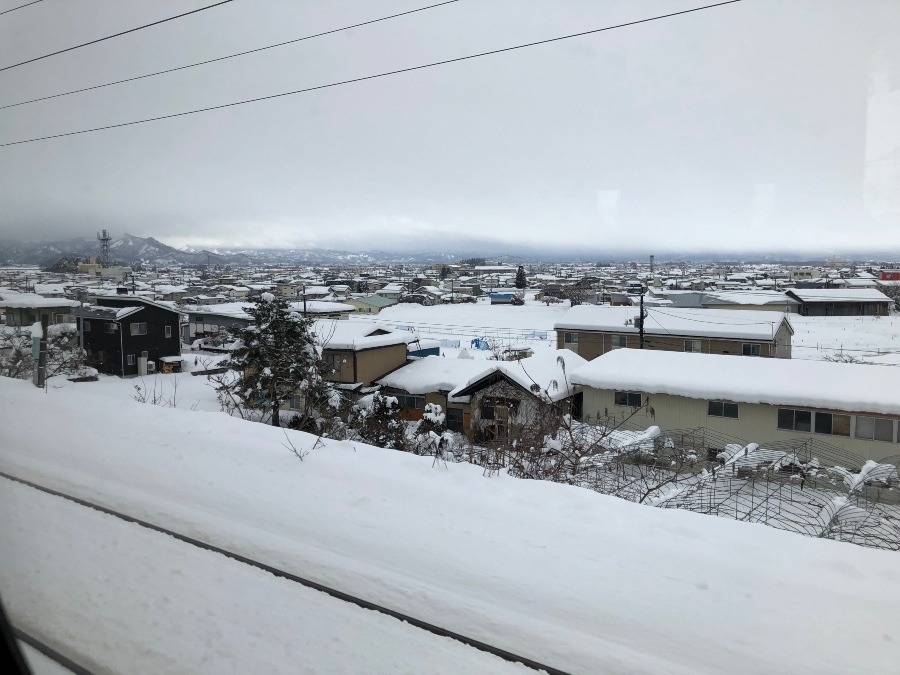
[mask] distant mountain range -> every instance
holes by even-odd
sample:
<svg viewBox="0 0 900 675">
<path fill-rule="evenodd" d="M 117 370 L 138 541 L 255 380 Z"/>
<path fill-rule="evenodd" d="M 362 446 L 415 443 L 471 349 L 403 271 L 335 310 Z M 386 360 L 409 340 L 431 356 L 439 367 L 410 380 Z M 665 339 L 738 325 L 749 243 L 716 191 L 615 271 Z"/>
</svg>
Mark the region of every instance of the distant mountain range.
<svg viewBox="0 0 900 675">
<path fill-rule="evenodd" d="M 256 264 L 362 265 L 395 263 L 424 264 L 451 262 L 460 259 L 458 255 L 438 252 L 402 253 L 383 251 L 356 252 L 326 249 L 281 249 L 211 250 L 190 248 L 180 249 L 167 245 L 152 237 L 143 238 L 126 233 L 112 240 L 110 247 L 110 259 L 115 264 L 155 266 L 185 265 L 242 266 Z M 53 266 L 62 259 L 70 260 L 74 258 L 87 259 L 100 256 L 100 245 L 96 238 L 74 237 L 55 241 L 27 242 L 12 240 L 0 240 L 0 264 L 34 264 L 43 267 Z"/>
<path fill-rule="evenodd" d="M 124 265 L 165 266 L 186 266 L 209 265 L 216 266 L 281 265 L 337 265 L 358 266 L 391 264 L 418 265 L 455 262 L 474 257 L 486 258 L 493 263 L 515 265 L 523 263 L 606 262 L 648 261 L 649 251 L 588 252 L 555 255 L 528 249 L 514 250 L 501 254 L 486 250 L 446 252 L 429 251 L 417 252 L 404 252 L 377 250 L 359 251 L 308 248 L 262 249 L 177 249 L 151 237 L 144 238 L 124 233 L 111 241 L 111 261 Z M 96 238 L 74 237 L 55 241 L 27 242 L 0 239 L 0 264 L 24 264 L 50 267 L 64 261 L 67 265 L 77 258 L 85 260 L 100 255 L 100 245 Z M 661 265 L 678 261 L 734 263 L 748 262 L 821 263 L 829 256 L 799 254 L 795 252 L 676 252 L 656 251 L 656 262 Z M 881 251 L 839 255 L 842 259 L 861 261 L 887 261 L 900 259 L 900 252 Z"/>
</svg>

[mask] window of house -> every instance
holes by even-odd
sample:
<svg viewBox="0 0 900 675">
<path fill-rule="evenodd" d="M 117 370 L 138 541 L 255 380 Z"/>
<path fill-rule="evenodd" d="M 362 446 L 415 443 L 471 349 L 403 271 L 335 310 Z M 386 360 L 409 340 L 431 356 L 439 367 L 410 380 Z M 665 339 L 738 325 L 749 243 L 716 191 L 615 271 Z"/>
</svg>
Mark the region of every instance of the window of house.
<svg viewBox="0 0 900 675">
<path fill-rule="evenodd" d="M 397 394 L 394 395 L 397 399 L 400 408 L 409 409 L 424 409 L 425 405 L 425 397 L 421 395 L 409 395 Z"/>
<path fill-rule="evenodd" d="M 727 418 L 738 419 L 738 404 L 736 403 L 721 401 L 708 401 L 708 416 L 724 417 Z"/>
<path fill-rule="evenodd" d="M 142 351 L 141 353 L 141 357 L 144 358 L 149 358 L 149 354 L 148 351 Z"/>
<path fill-rule="evenodd" d="M 86 320 L 82 320 L 83 327 L 83 331 L 86 332 L 90 332 L 91 330 L 91 326 L 90 321 Z"/>
<path fill-rule="evenodd" d="M 778 429 L 808 432 L 812 431 L 812 412 L 807 410 L 797 410 L 793 409 L 779 408 L 777 418 L 777 425 Z"/>
<path fill-rule="evenodd" d="M 888 418 L 864 416 L 856 416 L 856 422 L 855 437 L 868 440 L 890 441 L 894 441 L 894 421 Z"/>
<path fill-rule="evenodd" d="M 323 358 L 326 366 L 330 370 L 335 373 L 339 373 L 343 362 L 343 358 L 341 354 L 324 354 Z"/>
<path fill-rule="evenodd" d="M 850 416 L 846 415 L 821 412 L 815 412 L 814 429 L 816 433 L 845 436 L 850 437 Z"/>
<path fill-rule="evenodd" d="M 106 352 L 102 350 L 98 352 L 98 360 L 100 363 L 104 363 L 106 359 Z"/>
<path fill-rule="evenodd" d="M 135 365 L 135 356 L 134 354 L 130 354 L 126 356 L 126 361 L 127 365 Z"/>
<path fill-rule="evenodd" d="M 564 343 L 569 344 L 578 344 L 579 340 L 579 334 L 576 332 L 564 332 Z"/>
<path fill-rule="evenodd" d="M 446 412 L 446 420 L 447 428 L 452 431 L 459 432 L 463 431 L 463 410 L 458 408 L 448 408 Z"/>
<path fill-rule="evenodd" d="M 147 335 L 147 322 L 141 322 L 139 323 L 130 323 L 130 333 L 132 336 L 141 335 Z"/>
<path fill-rule="evenodd" d="M 761 354 L 761 344 L 745 343 L 742 346 L 742 354 L 745 356 L 754 356 L 759 357 Z"/>
<path fill-rule="evenodd" d="M 167 339 L 172 337 L 172 327 L 167 325 L 166 327 L 165 325 L 165 338 L 168 338 Z"/>
<path fill-rule="evenodd" d="M 640 407 L 642 404 L 642 397 L 640 393 L 636 392 L 615 391 L 614 394 L 614 401 L 615 405 L 619 406 Z"/>
<path fill-rule="evenodd" d="M 105 332 L 109 334 L 112 334 L 116 332 L 117 324 L 113 322 L 108 322 L 105 326 Z"/>
<path fill-rule="evenodd" d="M 701 340 L 697 339 L 684 340 L 684 352 L 699 353 L 702 351 L 702 344 Z"/>
<path fill-rule="evenodd" d="M 289 406 L 291 410 L 296 410 L 300 411 L 304 410 L 305 402 L 305 398 L 302 394 L 298 394 L 291 397 Z"/>
<path fill-rule="evenodd" d="M 626 348 L 627 346 L 627 336 L 621 335 L 612 335 L 611 338 L 611 349 Z"/>
</svg>

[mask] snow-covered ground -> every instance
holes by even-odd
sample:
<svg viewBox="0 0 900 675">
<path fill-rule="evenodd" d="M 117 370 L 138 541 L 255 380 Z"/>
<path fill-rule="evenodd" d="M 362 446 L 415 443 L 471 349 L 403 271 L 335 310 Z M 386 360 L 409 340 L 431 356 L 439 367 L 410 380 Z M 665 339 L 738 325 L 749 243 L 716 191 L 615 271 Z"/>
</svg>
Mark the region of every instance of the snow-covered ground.
<svg viewBox="0 0 900 675">
<path fill-rule="evenodd" d="M 505 346 L 522 344 L 536 350 L 556 347 L 556 334 L 553 327 L 569 309 L 568 303 L 546 305 L 530 298 L 524 306 L 491 305 L 485 298 L 474 304 L 439 305 L 428 307 L 406 303 L 388 307 L 371 320 L 415 331 L 423 338 L 460 341 L 460 348 L 468 348 L 472 356 L 486 358 L 491 352 L 471 349 L 471 339 L 482 338 L 496 341 Z M 791 314 L 789 318 L 795 331 L 792 341 L 793 358 L 818 360 L 839 355 L 850 356 L 868 361 L 896 364 L 900 361 L 900 315 L 894 314 L 887 317 L 807 317 Z M 452 357 L 459 353 L 453 348 L 446 348 L 441 351 Z"/>
<path fill-rule="evenodd" d="M 784 533 L 770 528 L 675 510 L 653 509 L 569 486 L 501 477 L 485 478 L 480 468 L 462 463 L 435 470 L 430 459 L 358 444 L 329 442 L 314 449 L 312 436 L 287 431 L 292 443 L 311 451 L 302 463 L 285 446 L 285 432 L 212 412 L 180 410 L 138 403 L 102 381 L 38 390 L 26 382 L 0 379 L 0 468 L 142 518 L 572 672 L 687 673 L 749 673 L 896 672 L 900 643 L 895 618 L 900 589 L 896 554 Z M 1 480 L 0 507 L 10 525 L 0 530 L 0 587 L 12 619 L 48 641 L 81 649 L 100 670 L 140 672 L 245 672 L 249 663 L 268 671 L 495 672 L 508 666 L 442 640 L 411 636 L 405 629 L 330 602 L 169 540 Z"/>
<path fill-rule="evenodd" d="M 458 341 L 459 347 L 443 347 L 441 351 L 449 357 L 457 356 L 459 349 L 466 348 L 474 358 L 488 358 L 492 352 L 472 348 L 472 340 L 479 339 L 496 343 L 504 347 L 517 346 L 526 346 L 535 350 L 556 348 L 556 334 L 552 326 L 570 309 L 568 302 L 548 305 L 528 298 L 523 306 L 501 305 L 491 305 L 486 297 L 475 303 L 449 304 L 430 306 L 424 306 L 412 303 L 403 303 L 387 307 L 374 317 L 360 317 L 401 329 L 410 329 L 422 338 L 444 340 L 451 344 Z"/>
<path fill-rule="evenodd" d="M 823 359 L 827 357 L 842 356 L 880 363 L 897 364 L 900 351 L 900 315 L 895 314 L 885 317 L 805 317 L 792 314 L 790 320 L 795 332 L 792 341 L 792 357 L 799 359 Z"/>
</svg>

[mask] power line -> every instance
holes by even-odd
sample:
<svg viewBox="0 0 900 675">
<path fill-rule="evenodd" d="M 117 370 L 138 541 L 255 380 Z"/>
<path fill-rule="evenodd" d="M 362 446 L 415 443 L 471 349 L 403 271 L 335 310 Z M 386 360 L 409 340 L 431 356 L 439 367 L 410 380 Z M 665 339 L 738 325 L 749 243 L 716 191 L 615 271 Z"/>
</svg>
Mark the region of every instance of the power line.
<svg viewBox="0 0 900 675">
<path fill-rule="evenodd" d="M 439 3 L 379 18 L 282 42 L 229 55 L 146 74 L 65 92 L 41 97 L 21 102 L 0 106 L 0 110 L 84 92 L 130 82 L 226 60 L 304 41 L 380 22 L 458 2 L 460 0 L 446 0 Z"/>
<path fill-rule="evenodd" d="M 744 0 L 726 0 L 722 2 L 605 27 L 488 51 L 370 75 L 245 100 L 187 111 L 87 129 L 4 143 L 0 147 L 4 147 L 83 134 L 153 122 L 222 109 L 330 88 L 429 68 L 517 50 L 635 25 L 737 3 Z"/>
<path fill-rule="evenodd" d="M 0 12 L 0 16 L 29 6 L 44 1 L 42 0 L 34 0 L 32 1 L 7 10 Z"/>
<path fill-rule="evenodd" d="M 4 67 L 0 68 L 0 72 L 4 71 L 54 56 L 121 36 L 181 18 L 235 1 L 233 0 L 221 0 L 220 2 L 183 13 L 140 26 L 107 36 L 30 59 Z"/>
</svg>

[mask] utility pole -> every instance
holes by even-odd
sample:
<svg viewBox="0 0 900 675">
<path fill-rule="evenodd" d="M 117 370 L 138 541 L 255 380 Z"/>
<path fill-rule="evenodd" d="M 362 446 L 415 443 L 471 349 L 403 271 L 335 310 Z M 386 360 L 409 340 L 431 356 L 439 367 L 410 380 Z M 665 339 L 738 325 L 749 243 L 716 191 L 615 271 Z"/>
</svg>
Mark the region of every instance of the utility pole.
<svg viewBox="0 0 900 675">
<path fill-rule="evenodd" d="M 640 296 L 639 313 L 639 345 L 640 349 L 644 349 L 644 333 L 645 335 L 644 326 L 645 317 L 644 304 L 644 296 L 645 290 L 642 285 Z"/>
</svg>

